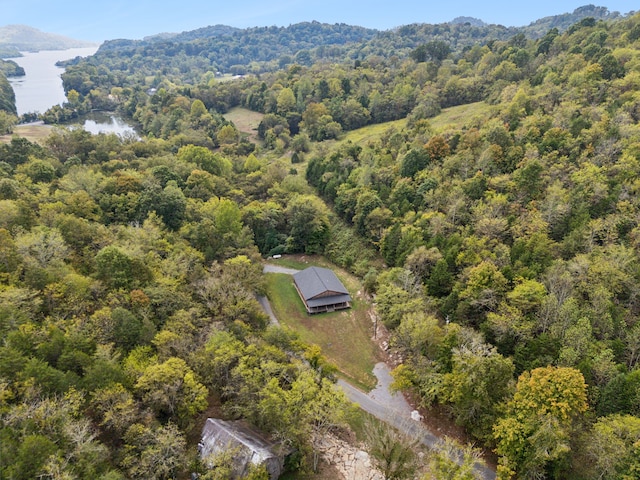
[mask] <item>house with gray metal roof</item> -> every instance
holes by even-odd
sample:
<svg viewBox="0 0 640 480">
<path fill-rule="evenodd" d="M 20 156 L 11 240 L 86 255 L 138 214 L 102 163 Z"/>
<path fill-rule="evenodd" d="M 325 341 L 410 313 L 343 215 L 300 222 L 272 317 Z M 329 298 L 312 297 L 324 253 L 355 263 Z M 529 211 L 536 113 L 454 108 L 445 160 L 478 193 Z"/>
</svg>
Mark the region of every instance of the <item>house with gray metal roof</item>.
<svg viewBox="0 0 640 480">
<path fill-rule="evenodd" d="M 327 312 L 331 312 L 342 309 L 350 308 L 352 300 L 348 291 L 333 272 L 329 269 L 318 267 L 310 267 L 293 275 L 294 284 L 309 314 Z"/>
<path fill-rule="evenodd" d="M 200 457 L 209 468 L 215 468 L 215 458 L 224 452 L 231 452 L 233 457 L 232 479 L 244 478 L 250 470 L 251 465 L 259 466 L 264 465 L 269 475 L 270 480 L 277 479 L 283 473 L 285 456 L 291 452 L 283 447 L 282 443 L 270 440 L 263 434 L 243 421 L 228 421 L 212 418 L 208 418 L 204 426 L 201 440 L 198 446 Z"/>
</svg>

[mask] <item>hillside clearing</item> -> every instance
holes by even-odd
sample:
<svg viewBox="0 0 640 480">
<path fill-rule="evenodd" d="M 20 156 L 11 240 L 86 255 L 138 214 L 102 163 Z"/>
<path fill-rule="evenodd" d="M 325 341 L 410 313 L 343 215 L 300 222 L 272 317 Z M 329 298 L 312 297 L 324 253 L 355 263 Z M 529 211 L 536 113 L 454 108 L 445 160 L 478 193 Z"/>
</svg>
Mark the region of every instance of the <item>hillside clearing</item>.
<svg viewBox="0 0 640 480">
<path fill-rule="evenodd" d="M 256 143 L 260 142 L 257 131 L 258 127 L 264 116 L 264 114 L 240 107 L 231 108 L 227 113 L 224 114 L 225 119 L 233 123 L 238 130 L 239 131 L 247 136 L 249 140 Z"/>
<path fill-rule="evenodd" d="M 398 131 L 403 129 L 407 123 L 406 119 L 397 120 L 383 123 L 370 125 L 354 130 L 347 132 L 346 133 L 339 143 L 342 143 L 350 141 L 357 144 L 373 141 L 377 141 L 386 130 L 395 128 Z"/>
<path fill-rule="evenodd" d="M 53 127 L 51 125 L 39 124 L 30 124 L 26 125 L 19 125 L 14 127 L 12 134 L 9 134 L 0 136 L 0 143 L 9 143 L 13 136 L 23 137 L 32 142 L 41 143 L 49 136 Z"/>
<path fill-rule="evenodd" d="M 459 128 L 468 123 L 475 118 L 486 118 L 493 107 L 485 102 L 476 102 L 474 103 L 456 106 L 443 109 L 440 114 L 428 120 L 435 133 L 440 133 L 446 130 L 451 129 Z M 340 140 L 333 143 L 340 144 L 350 142 L 360 144 L 379 141 L 380 136 L 386 131 L 390 129 L 395 129 L 399 131 L 407 126 L 407 119 L 401 119 L 379 124 L 370 125 L 354 130 L 346 132 Z"/>
<path fill-rule="evenodd" d="M 435 133 L 440 133 L 449 129 L 456 129 L 460 128 L 475 118 L 487 118 L 493 107 L 485 102 L 476 102 L 469 104 L 461 105 L 447 108 L 442 110 L 440 114 L 428 120 Z"/>
</svg>

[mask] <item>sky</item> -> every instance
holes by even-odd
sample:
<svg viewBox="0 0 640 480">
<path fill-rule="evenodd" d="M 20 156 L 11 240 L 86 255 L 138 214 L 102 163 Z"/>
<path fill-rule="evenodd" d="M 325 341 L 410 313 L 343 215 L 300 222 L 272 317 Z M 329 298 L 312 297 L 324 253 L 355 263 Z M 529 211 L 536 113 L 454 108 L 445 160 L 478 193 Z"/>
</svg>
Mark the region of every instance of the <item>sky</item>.
<svg viewBox="0 0 640 480">
<path fill-rule="evenodd" d="M 329 23 L 345 23 L 384 30 L 412 23 L 443 23 L 460 16 L 476 17 L 486 22 L 512 26 L 524 26 L 542 17 L 570 12 L 579 7 L 590 3 L 623 13 L 639 9 L 633 0 L 536 0 L 521 2 L 510 0 L 251 0 L 187 0 L 182 2 L 170 0 L 0 0 L 0 25 L 19 24 L 27 25 L 49 33 L 55 33 L 78 39 L 98 42 L 118 38 L 137 39 L 163 32 L 181 32 L 211 25 L 222 24 L 242 28 L 260 26 L 285 26 L 295 23 L 314 20 Z"/>
</svg>

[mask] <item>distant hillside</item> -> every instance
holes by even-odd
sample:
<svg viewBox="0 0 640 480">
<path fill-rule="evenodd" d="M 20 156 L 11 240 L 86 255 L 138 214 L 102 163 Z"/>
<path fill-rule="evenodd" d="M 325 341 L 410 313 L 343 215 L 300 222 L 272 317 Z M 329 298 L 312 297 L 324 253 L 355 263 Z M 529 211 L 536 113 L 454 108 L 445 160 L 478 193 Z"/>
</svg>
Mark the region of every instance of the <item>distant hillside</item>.
<svg viewBox="0 0 640 480">
<path fill-rule="evenodd" d="M 0 45 L 0 58 L 16 58 L 22 56 L 19 50 L 13 47 L 5 45 Z"/>
<path fill-rule="evenodd" d="M 342 59 L 363 59 L 372 54 L 407 58 L 416 47 L 435 41 L 447 44 L 451 52 L 459 54 L 466 48 L 495 41 L 505 41 L 519 34 L 530 39 L 538 39 L 554 28 L 563 33 L 572 25 L 588 17 L 596 21 L 622 18 L 618 12 L 609 12 L 608 8 L 586 5 L 568 13 L 547 17 L 521 27 L 487 24 L 476 18 L 461 16 L 447 23 L 437 24 L 417 23 L 383 31 L 342 24 L 325 24 L 317 22 L 305 22 L 284 27 L 259 27 L 239 29 L 222 25 L 215 25 L 177 34 L 163 33 L 140 40 L 118 39 L 104 42 L 97 53 L 101 62 L 125 65 L 122 60 L 136 57 L 136 68 L 148 75 L 155 75 L 160 65 L 166 71 L 187 69 L 193 77 L 182 81 L 195 81 L 204 71 L 215 70 L 237 74 L 248 73 L 250 64 L 254 72 L 274 71 L 292 63 L 308 66 L 318 61 L 338 61 Z"/>
<path fill-rule="evenodd" d="M 172 39 L 174 41 L 181 42 L 185 42 L 193 40 L 216 37 L 232 35 L 233 34 L 241 31 L 241 29 L 224 25 L 215 25 L 201 28 L 191 31 L 184 32 L 175 35 Z"/>
<path fill-rule="evenodd" d="M 532 22 L 526 26 L 517 26 L 515 27 L 530 38 L 539 38 L 553 28 L 557 28 L 559 32 L 565 31 L 571 26 L 585 18 L 591 17 L 597 20 L 610 20 L 618 18 L 622 15 L 618 11 L 611 12 L 605 7 L 596 6 L 591 4 L 577 8 L 571 13 L 566 13 L 544 17 Z M 455 18 L 449 23 L 454 24 L 468 24 L 475 27 L 488 27 L 487 23 L 480 19 L 466 16 L 460 16 Z"/>
<path fill-rule="evenodd" d="M 1 71 L 0 73 L 0 111 L 4 111 L 14 115 L 16 115 L 15 95 L 13 90 L 11 86 L 5 76 Z"/>
<path fill-rule="evenodd" d="M 15 62 L 11 60 L 0 60 L 0 70 L 6 77 L 25 76 L 25 70 Z"/>
<path fill-rule="evenodd" d="M 182 51 L 187 54 L 199 54 L 203 51 L 224 51 L 233 49 L 237 57 L 234 63 L 271 60 L 284 54 L 293 55 L 301 50 L 330 45 L 342 45 L 355 42 L 364 42 L 373 38 L 378 32 L 377 30 L 343 24 L 326 24 L 313 21 L 295 24 L 288 27 L 257 27 L 242 29 L 221 25 L 210 26 L 174 35 L 165 33 L 139 40 L 116 39 L 104 42 L 101 46 L 99 52 L 138 48 L 147 53 L 152 44 L 155 52 L 157 48 L 156 43 L 181 45 L 173 52 Z M 191 43 L 191 47 L 181 46 Z"/>
<path fill-rule="evenodd" d="M 480 27 L 486 26 L 487 24 L 483 21 L 480 19 L 472 17 L 464 16 L 460 16 L 455 18 L 450 22 L 448 23 L 457 24 L 467 24 L 467 23 L 473 26 Z"/>
<path fill-rule="evenodd" d="M 78 40 L 55 34 L 43 32 L 37 29 L 23 25 L 8 25 L 0 28 L 0 50 L 34 51 L 43 50 L 61 50 L 71 48 L 86 47 L 95 45 L 95 43 Z"/>
<path fill-rule="evenodd" d="M 573 25 L 585 18 L 591 17 L 597 20 L 611 20 L 619 18 L 621 16 L 620 12 L 611 12 L 605 7 L 595 6 L 591 4 L 577 8 L 571 13 L 566 13 L 558 15 L 545 17 L 535 21 L 525 27 L 522 27 L 523 33 L 531 38 L 540 38 L 553 28 L 557 28 L 559 32 L 563 32 Z"/>
<path fill-rule="evenodd" d="M 377 30 L 343 24 L 327 24 L 316 22 L 305 22 L 285 27 L 258 27 L 240 30 L 218 25 L 181 33 L 167 39 L 164 35 L 158 38 L 151 37 L 144 40 L 132 40 L 120 39 L 103 42 L 97 54 L 101 61 L 107 61 L 106 56 L 115 59 L 119 57 L 128 58 L 138 55 L 145 60 L 155 58 L 162 64 L 166 65 L 189 58 L 193 59 L 188 69 L 197 77 L 201 70 L 217 70 L 239 74 L 244 74 L 251 63 L 262 62 L 263 70 L 273 70 L 294 62 L 305 65 L 310 65 L 318 58 L 344 58 L 350 46 L 364 44 L 377 36 L 381 32 Z"/>
</svg>

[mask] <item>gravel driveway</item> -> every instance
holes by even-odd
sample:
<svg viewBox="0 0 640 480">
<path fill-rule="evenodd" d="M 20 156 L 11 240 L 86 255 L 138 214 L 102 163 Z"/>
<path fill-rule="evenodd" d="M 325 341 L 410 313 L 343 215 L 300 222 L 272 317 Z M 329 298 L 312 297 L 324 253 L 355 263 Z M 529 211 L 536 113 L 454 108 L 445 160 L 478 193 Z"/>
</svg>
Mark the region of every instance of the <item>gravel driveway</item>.
<svg viewBox="0 0 640 480">
<path fill-rule="evenodd" d="M 280 273 L 292 275 L 300 271 L 296 269 L 283 267 L 275 265 L 269 264 L 265 264 L 263 270 L 264 273 Z"/>
<path fill-rule="evenodd" d="M 411 419 L 410 415 L 413 410 L 401 393 L 390 393 L 389 388 L 393 380 L 390 374 L 389 368 L 385 363 L 381 362 L 375 365 L 373 372 L 378 381 L 376 386 L 368 395 L 340 378 L 337 382 L 351 401 L 359 405 L 362 409 L 383 421 L 420 440 L 425 445 L 430 448 L 438 448 L 440 439 L 421 423 Z M 265 264 L 263 269 L 264 273 L 280 273 L 292 275 L 300 270 L 269 264 Z M 476 464 L 475 471 L 485 480 L 494 480 L 497 476 L 492 469 L 484 465 Z M 258 300 L 271 319 L 272 324 L 279 325 L 278 321 L 274 314 L 266 297 L 259 297 Z"/>
</svg>

